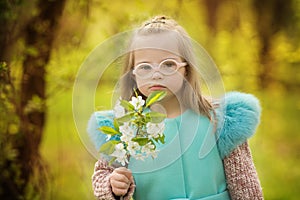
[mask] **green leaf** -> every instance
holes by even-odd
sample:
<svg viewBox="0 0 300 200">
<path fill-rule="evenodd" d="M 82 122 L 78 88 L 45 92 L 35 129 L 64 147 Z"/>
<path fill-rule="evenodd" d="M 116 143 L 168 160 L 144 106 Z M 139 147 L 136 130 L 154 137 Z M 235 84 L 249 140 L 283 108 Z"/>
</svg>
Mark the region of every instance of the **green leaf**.
<svg viewBox="0 0 300 200">
<path fill-rule="evenodd" d="M 149 139 L 148 138 L 140 137 L 136 137 L 131 140 L 136 142 L 141 146 L 142 146 L 146 145 L 149 141 Z"/>
<path fill-rule="evenodd" d="M 99 150 L 100 152 L 105 154 L 108 155 L 112 154 L 115 150 L 115 146 L 119 143 L 120 143 L 120 141 L 112 140 L 111 140 L 107 142 L 102 145 Z"/>
<path fill-rule="evenodd" d="M 165 135 L 163 135 L 159 137 L 154 139 L 156 142 L 159 142 L 163 144 L 165 143 Z"/>
<path fill-rule="evenodd" d="M 116 118 L 115 118 L 113 122 L 113 124 L 116 130 L 119 132 L 119 124 Z"/>
<path fill-rule="evenodd" d="M 130 121 L 134 113 L 133 112 L 129 112 L 131 113 L 128 113 L 125 115 L 119 118 L 116 118 L 117 122 L 120 123 L 124 123 Z"/>
<path fill-rule="evenodd" d="M 118 131 L 111 127 L 107 126 L 103 126 L 98 129 L 105 134 L 116 135 L 116 134 L 120 134 Z"/>
<path fill-rule="evenodd" d="M 148 107 L 154 103 L 161 100 L 166 96 L 166 92 L 164 91 L 155 91 L 151 93 L 146 100 L 146 107 Z"/>
<path fill-rule="evenodd" d="M 156 112 L 150 112 L 145 114 L 146 120 L 147 122 L 158 123 L 162 122 L 166 117 L 166 115 L 162 113 Z"/>
<path fill-rule="evenodd" d="M 134 111 L 134 106 L 132 104 L 125 100 L 121 100 L 120 103 L 120 105 L 124 107 L 126 110 L 130 111 Z"/>
<path fill-rule="evenodd" d="M 159 137 L 158 139 L 163 145 L 165 142 L 165 135 L 163 135 Z"/>
</svg>

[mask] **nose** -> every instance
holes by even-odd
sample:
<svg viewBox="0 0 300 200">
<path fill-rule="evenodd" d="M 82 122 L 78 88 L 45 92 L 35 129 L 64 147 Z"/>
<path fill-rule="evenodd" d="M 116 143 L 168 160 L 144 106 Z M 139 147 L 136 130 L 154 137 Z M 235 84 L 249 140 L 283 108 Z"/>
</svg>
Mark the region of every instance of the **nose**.
<svg viewBox="0 0 300 200">
<path fill-rule="evenodd" d="M 163 78 L 163 74 L 158 70 L 157 69 L 153 72 L 152 77 L 152 79 L 156 80 L 161 79 Z"/>
</svg>

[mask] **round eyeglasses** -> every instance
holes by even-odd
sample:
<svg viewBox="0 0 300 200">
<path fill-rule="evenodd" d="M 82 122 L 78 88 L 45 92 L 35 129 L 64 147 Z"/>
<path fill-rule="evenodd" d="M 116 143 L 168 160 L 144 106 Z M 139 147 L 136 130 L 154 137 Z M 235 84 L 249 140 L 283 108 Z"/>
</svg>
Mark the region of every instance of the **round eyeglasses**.
<svg viewBox="0 0 300 200">
<path fill-rule="evenodd" d="M 164 75 L 168 75 L 167 76 L 175 74 L 179 69 L 180 68 L 185 66 L 188 64 L 185 62 L 179 62 L 173 59 L 166 59 L 159 63 L 158 67 L 154 67 L 152 64 L 148 63 L 141 63 L 134 67 L 133 74 L 139 77 L 144 79 L 149 78 L 152 76 L 155 71 L 158 71 Z"/>
</svg>

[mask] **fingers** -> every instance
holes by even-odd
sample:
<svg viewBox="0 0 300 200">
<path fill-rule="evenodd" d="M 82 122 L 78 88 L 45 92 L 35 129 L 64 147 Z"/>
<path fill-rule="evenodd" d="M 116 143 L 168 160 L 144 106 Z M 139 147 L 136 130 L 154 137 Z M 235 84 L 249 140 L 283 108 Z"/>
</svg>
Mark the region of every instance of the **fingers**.
<svg viewBox="0 0 300 200">
<path fill-rule="evenodd" d="M 120 168 L 116 168 L 110 176 L 110 182 L 112 189 L 113 193 L 118 196 L 122 196 L 126 194 L 128 191 L 129 187 L 133 180 L 133 178 L 130 170 L 122 167 Z"/>
<path fill-rule="evenodd" d="M 114 171 L 120 174 L 126 175 L 125 176 L 129 179 L 133 178 L 132 177 L 132 172 L 128 169 L 124 167 L 118 167 L 120 168 L 116 168 Z"/>
</svg>

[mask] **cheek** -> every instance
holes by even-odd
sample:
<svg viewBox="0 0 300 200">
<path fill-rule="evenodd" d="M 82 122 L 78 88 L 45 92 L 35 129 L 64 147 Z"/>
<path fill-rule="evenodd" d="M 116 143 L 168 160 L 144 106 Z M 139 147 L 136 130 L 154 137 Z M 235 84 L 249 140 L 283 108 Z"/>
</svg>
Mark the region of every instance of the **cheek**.
<svg viewBox="0 0 300 200">
<path fill-rule="evenodd" d="M 184 77 L 180 75 L 177 76 L 176 74 L 176 76 L 168 78 L 166 81 L 166 85 L 171 92 L 175 94 L 181 89 L 183 85 Z"/>
<path fill-rule="evenodd" d="M 148 86 L 149 85 L 148 81 L 140 79 L 137 78 L 136 80 L 137 86 L 139 90 L 143 95 L 147 96 L 149 95 Z"/>
</svg>

